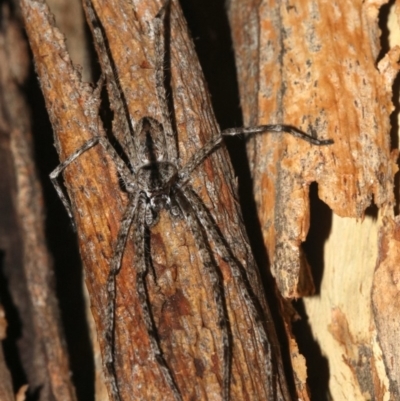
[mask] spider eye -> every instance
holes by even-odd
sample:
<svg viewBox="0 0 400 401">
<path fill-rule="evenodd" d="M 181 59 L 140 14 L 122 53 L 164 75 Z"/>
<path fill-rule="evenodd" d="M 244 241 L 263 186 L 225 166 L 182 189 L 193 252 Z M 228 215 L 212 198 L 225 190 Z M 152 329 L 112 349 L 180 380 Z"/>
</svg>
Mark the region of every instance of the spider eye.
<svg viewBox="0 0 400 401">
<path fill-rule="evenodd" d="M 125 182 L 125 187 L 127 192 L 133 192 L 137 189 L 136 188 L 135 182 L 130 180 L 131 181 Z"/>
</svg>

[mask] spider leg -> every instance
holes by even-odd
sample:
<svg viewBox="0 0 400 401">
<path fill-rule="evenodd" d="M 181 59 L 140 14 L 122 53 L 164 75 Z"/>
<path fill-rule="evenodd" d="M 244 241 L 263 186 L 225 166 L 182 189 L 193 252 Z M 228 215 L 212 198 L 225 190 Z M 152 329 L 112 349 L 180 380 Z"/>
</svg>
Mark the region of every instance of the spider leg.
<svg viewBox="0 0 400 401">
<path fill-rule="evenodd" d="M 267 332 L 263 325 L 261 317 L 255 302 L 255 297 L 251 292 L 245 272 L 233 255 L 230 248 L 219 231 L 215 222 L 207 209 L 203 203 L 193 191 L 187 186 L 181 189 L 187 199 L 204 229 L 214 243 L 217 252 L 220 257 L 229 264 L 233 277 L 247 308 L 249 311 L 260 342 L 270 357 L 264 360 L 266 372 L 274 373 L 276 370 L 274 366 L 274 357 L 276 350 L 271 349 L 276 345 L 268 337 Z M 268 399 L 275 399 L 275 393 L 276 389 L 268 386 Z"/>
<path fill-rule="evenodd" d="M 107 81 L 107 89 L 110 100 L 110 104 L 114 113 L 113 126 L 113 130 L 117 138 L 129 160 L 134 160 L 136 153 L 135 144 L 133 140 L 133 136 L 134 130 L 130 119 L 125 116 L 129 116 L 129 111 L 126 99 L 121 87 L 115 65 L 108 43 L 104 29 L 92 4 L 92 0 L 85 0 L 87 19 L 92 28 L 98 55 L 101 62 L 102 75 L 104 75 Z"/>
<path fill-rule="evenodd" d="M 182 185 L 190 180 L 193 171 L 213 152 L 220 146 L 223 141 L 223 137 L 220 135 L 211 138 L 199 151 L 194 153 L 186 164 L 182 168 L 178 174 L 178 183 Z"/>
<path fill-rule="evenodd" d="M 312 136 L 301 131 L 296 128 L 287 125 L 275 124 L 271 124 L 267 125 L 263 125 L 251 127 L 230 128 L 222 131 L 221 134 L 223 136 L 234 136 L 243 134 L 244 135 L 250 135 L 258 133 L 287 133 L 293 136 L 303 140 L 317 146 L 323 146 L 332 144 L 335 142 L 331 139 L 319 139 Z"/>
<path fill-rule="evenodd" d="M 229 323 L 225 304 L 221 287 L 221 280 L 216 266 L 210 255 L 210 250 L 204 236 L 204 232 L 196 216 L 196 212 L 191 200 L 187 198 L 185 194 L 180 189 L 176 188 L 176 200 L 186 219 L 190 227 L 198 247 L 202 262 L 211 283 L 216 305 L 218 324 L 221 330 L 222 336 L 223 349 L 221 358 L 223 365 L 223 401 L 229 401 L 230 385 L 231 361 L 231 343 L 229 333 Z"/>
<path fill-rule="evenodd" d="M 106 79 L 105 75 L 102 71 L 101 74 L 98 80 L 95 85 L 93 93 L 93 97 L 97 99 L 100 99 L 101 95 L 101 92 Z"/>
<path fill-rule="evenodd" d="M 99 142 L 99 137 L 96 136 L 87 141 L 85 144 L 78 149 L 66 159 L 61 163 L 51 172 L 49 176 L 53 185 L 56 190 L 58 195 L 67 211 L 68 215 L 73 223 L 73 216 L 71 206 L 67 196 L 63 190 L 58 180 L 59 176 L 66 167 L 74 161 L 82 154 L 89 149 L 94 146 Z"/>
<path fill-rule="evenodd" d="M 116 285 L 116 277 L 121 267 L 123 254 L 130 229 L 135 216 L 138 204 L 138 201 L 140 193 L 136 192 L 130 196 L 130 200 L 122 218 L 121 225 L 118 233 L 114 252 L 110 264 L 110 271 L 108 276 L 106 285 L 108 296 L 108 302 L 105 314 L 105 324 L 104 337 L 105 341 L 104 348 L 104 364 L 108 373 L 108 378 L 115 400 L 120 401 L 120 399 L 114 363 L 114 337 L 115 315 Z"/>
<path fill-rule="evenodd" d="M 165 86 L 164 61 L 165 53 L 165 22 L 166 16 L 169 11 L 171 4 L 171 0 L 166 0 L 161 8 L 153 20 L 153 28 L 155 39 L 155 69 L 156 87 L 160 110 L 161 110 L 162 120 L 167 148 L 168 160 L 177 166 L 178 156 L 176 138 L 172 127 Z"/>
<path fill-rule="evenodd" d="M 123 179 L 131 178 L 131 174 L 124 162 L 119 156 L 106 138 L 98 136 L 95 136 L 90 139 L 55 168 L 49 175 L 52 183 L 68 214 L 74 226 L 74 223 L 71 205 L 65 192 L 62 188 L 59 181 L 59 176 L 63 171 L 67 167 L 81 155 L 88 150 L 99 143 L 100 143 L 108 154 L 109 154 L 116 166 L 118 171 Z"/>
<path fill-rule="evenodd" d="M 172 391 L 176 401 L 182 401 L 182 397 L 178 388 L 162 354 L 162 350 L 160 348 L 155 327 L 153 321 L 147 292 L 145 284 L 145 277 L 148 270 L 146 254 L 145 232 L 146 228 L 146 209 L 147 203 L 145 194 L 141 194 L 138 200 L 138 210 L 135 228 L 134 231 L 135 257 L 136 281 L 136 287 L 139 301 L 141 306 L 143 319 L 145 325 L 148 333 L 151 349 L 156 360 L 163 374 L 165 380 Z"/>
<path fill-rule="evenodd" d="M 223 141 L 223 137 L 228 136 L 232 136 L 243 135 L 248 136 L 259 133 L 286 133 L 310 143 L 314 145 L 321 146 L 333 144 L 333 140 L 329 139 L 323 140 L 315 138 L 291 126 L 276 124 L 272 124 L 270 125 L 266 125 L 250 127 L 231 128 L 224 130 L 218 135 L 211 138 L 199 151 L 194 153 L 186 164 L 181 170 L 179 174 L 179 180 L 183 183 L 187 182 L 190 178 L 193 171 L 215 150 L 220 146 Z"/>
</svg>

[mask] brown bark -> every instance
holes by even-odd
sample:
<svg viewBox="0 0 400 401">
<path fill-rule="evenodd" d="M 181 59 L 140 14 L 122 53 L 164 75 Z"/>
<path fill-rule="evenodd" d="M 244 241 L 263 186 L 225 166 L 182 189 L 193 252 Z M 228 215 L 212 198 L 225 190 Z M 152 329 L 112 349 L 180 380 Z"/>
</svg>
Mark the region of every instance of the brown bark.
<svg viewBox="0 0 400 401">
<path fill-rule="evenodd" d="M 220 399 L 222 366 L 220 361 L 221 335 L 215 316 L 214 298 L 191 232 L 184 220 L 173 220 L 163 211 L 160 221 L 151 231 L 150 249 L 157 283 L 151 273 L 147 278 L 147 288 L 164 355 L 184 399 Z M 210 211 L 223 235 L 246 270 L 253 291 L 263 308 L 272 350 L 263 347 L 254 331 L 254 322 L 236 285 L 228 264 L 214 255 L 221 272 L 233 343 L 231 399 L 265 400 L 271 388 L 277 389 L 276 399 L 288 399 L 288 391 L 281 364 L 279 347 L 237 207 L 236 190 L 232 184 L 232 171 L 223 148 L 209 158 L 193 175 L 192 185 Z M 85 268 L 86 281 L 101 348 L 104 344 L 103 332 L 106 322 L 104 314 L 108 301 L 105 285 L 115 242 L 126 203 L 126 197 L 119 185 L 115 167 L 101 147 L 97 146 L 84 154 L 67 168 L 64 178 L 73 207 L 78 234 L 80 251 Z M 62 160 L 94 135 L 105 135 L 98 113 L 100 101 L 91 86 L 82 82 L 67 53 L 63 38 L 55 27 L 43 2 L 21 1 L 26 27 L 50 118 L 56 135 L 56 144 Z M 154 80 L 154 40 L 150 34 L 149 25 L 161 6 L 160 2 L 138 1 L 131 3 L 120 1 L 92 1 L 104 29 L 119 81 L 132 119 L 137 121 L 145 115 L 159 119 Z M 132 241 L 128 240 L 117 284 L 115 335 L 116 369 L 122 399 L 172 399 L 172 395 L 151 352 L 135 288 L 134 249 Z M 179 7 L 174 1 L 171 12 L 171 84 L 180 155 L 182 166 L 218 129 L 211 108 L 203 77 Z M 275 375 L 266 369 L 265 359 L 274 365 Z M 120 132 L 113 133 L 119 139 Z"/>
<path fill-rule="evenodd" d="M 1 9 L 2 21 L 0 55 L 1 60 L 8 61 L 2 63 L 0 78 L 1 92 L 0 122 L 1 130 L 1 185 L 2 189 L 1 204 L 2 228 L 0 234 L 0 245 L 4 253 L 4 267 L 3 274 L 8 286 L 2 285 L 2 298 L 7 299 L 18 312 L 18 318 L 21 332 L 18 336 L 18 341 L 14 338 L 5 343 L 9 345 L 16 341 L 22 366 L 32 392 L 39 391 L 38 400 L 75 400 L 75 391 L 71 382 L 67 354 L 54 287 L 53 270 L 45 239 L 43 201 L 41 190 L 33 160 L 33 151 L 29 111 L 21 87 L 26 83 L 29 67 L 28 49 L 19 20 L 11 11 L 7 4 L 3 4 Z M 16 397 L 19 401 L 23 399 L 26 387 L 22 386 Z M 13 367 L 17 366 L 17 361 L 13 360 Z"/>
<path fill-rule="evenodd" d="M 13 401 L 14 397 L 12 386 L 12 381 L 11 376 L 4 357 L 3 349 L 4 348 L 0 347 L 0 399 L 7 401 Z M 7 323 L 5 317 L 4 309 L 0 304 L 0 340 L 3 341 L 6 337 Z"/>
<path fill-rule="evenodd" d="M 367 4 L 299 3 L 293 8 L 282 3 L 272 4 L 267 1 L 256 0 L 245 2 L 231 2 L 230 13 L 236 52 L 242 104 L 246 124 L 284 122 L 308 131 L 312 128 L 320 138 L 332 138 L 335 142 L 333 146 L 318 148 L 286 136 L 258 136 L 253 138 L 248 148 L 253 170 L 255 194 L 266 243 L 272 265 L 272 270 L 282 294 L 290 298 L 305 294 L 298 286 L 301 263 L 299 244 L 305 240 L 309 224 L 308 188 L 311 182 L 319 182 L 319 197 L 341 216 L 361 218 L 373 199 L 377 207 L 393 203 L 393 176 L 396 169 L 393 165 L 396 155 L 390 155 L 390 114 L 393 109 L 391 86 L 396 73 L 397 49 L 393 49 L 389 59 L 381 60 L 377 70 L 376 63 L 379 51 L 378 5 Z M 352 10 L 352 18 L 347 21 L 348 7 Z"/>
<path fill-rule="evenodd" d="M 47 3 L 57 22 L 57 27 L 67 39 L 66 44 L 68 52 L 75 67 L 81 74 L 83 82 L 91 82 L 93 78 L 92 64 L 90 48 L 91 39 L 87 37 L 85 16 L 81 0 L 48 0 Z M 93 356 L 95 375 L 94 383 L 96 400 L 106 400 L 108 396 L 104 381 L 103 370 L 103 366 L 101 360 L 101 354 L 97 338 L 97 334 L 90 306 L 90 302 L 85 283 L 82 281 L 82 290 L 86 309 L 84 314 L 88 325 L 83 329 L 88 329 L 91 342 L 91 349 L 89 353 Z M 74 372 L 75 382 L 80 381 L 85 381 L 90 374 L 85 375 L 80 372 Z M 80 290 L 72 292 L 75 294 L 80 293 Z M 89 391 L 83 392 L 82 396 L 89 393 Z M 77 359 L 79 364 L 81 364 L 81 358 Z M 59 203 L 58 197 L 55 202 Z M 52 168 L 56 167 L 53 164 Z M 53 188 L 50 189 L 54 192 Z"/>
<path fill-rule="evenodd" d="M 300 245 L 306 238 L 310 224 L 309 184 L 318 182 L 318 195 L 337 214 L 324 220 L 327 215 L 316 216 L 320 243 L 325 248 L 319 268 L 324 268 L 319 297 L 307 299 L 305 304 L 312 331 L 327 358 L 330 381 L 329 389 L 334 399 L 383 399 L 384 395 L 397 400 L 399 392 L 398 370 L 393 361 L 398 359 L 399 338 L 397 326 L 399 297 L 397 279 L 399 262 L 397 233 L 398 217 L 394 215 L 394 177 L 398 152 L 390 148 L 390 115 L 392 111 L 392 85 L 397 74 L 400 49 L 395 46 L 385 53 L 381 50 L 378 14 L 382 2 L 302 2 L 290 3 L 256 0 L 231 0 L 229 14 L 235 50 L 244 120 L 246 124 L 273 123 L 290 124 L 307 131 L 311 126 L 320 138 L 334 138 L 334 145 L 326 148 L 316 148 L 284 136 L 279 137 L 257 136 L 248 145 L 259 217 L 272 271 L 281 292 L 286 298 L 295 298 L 312 293 L 311 273 Z M 287 323 L 299 396 L 305 383 L 305 366 L 295 367 L 298 350 L 290 330 L 290 316 Z M 367 216 L 362 224 L 337 217 L 364 218 L 366 209 L 373 202 L 379 209 L 379 221 Z M 318 371 L 312 369 L 317 355 L 309 353 L 308 367 L 318 377 Z M 311 256 L 320 252 L 315 248 Z M 377 231 L 381 236 L 378 244 Z"/>
<path fill-rule="evenodd" d="M 297 2 L 293 4 L 255 0 L 230 0 L 229 9 L 245 125 L 282 122 L 308 131 L 311 126 L 319 138 L 334 138 L 334 146 L 318 148 L 284 135 L 259 135 L 247 144 L 258 211 L 272 272 L 283 295 L 290 299 L 304 296 L 302 322 L 292 323 L 299 317 L 288 301 L 280 301 L 287 337 L 291 360 L 297 399 L 315 399 L 399 399 L 399 285 L 399 218 L 393 210 L 397 151 L 391 149 L 389 131 L 393 80 L 398 70 L 399 49 L 382 50 L 378 22 L 379 2 L 351 3 Z M 74 398 L 55 299 L 42 225 L 42 200 L 30 154 L 29 123 L 19 89 L 27 70 L 27 55 L 16 27 L 3 8 L 0 51 L 1 63 L 0 155 L 0 211 L 1 215 L 0 248 L 5 249 L 4 262 L 8 289 L 21 317 L 22 333 L 18 345 L 30 391 L 40 388 L 40 400 Z M 221 399 L 221 336 L 216 323 L 214 299 L 188 224 L 163 212 L 159 223 L 151 229 L 150 249 L 155 271 L 147 276 L 147 286 L 163 352 L 185 399 Z M 70 2 L 56 18 L 60 31 L 75 33 L 75 40 L 69 36 L 66 46 L 43 1 L 21 1 L 37 69 L 56 136 L 56 144 L 62 160 L 95 134 L 105 135 L 98 115 L 100 102 L 91 85 L 83 83 L 67 52 L 82 54 L 83 34 L 81 20 Z M 80 246 L 99 343 L 93 340 L 93 348 L 104 346 L 104 312 L 108 301 L 105 282 L 126 199 L 113 164 L 100 146 L 96 146 L 67 168 L 64 180 L 75 211 Z M 160 119 L 154 81 L 154 39 L 149 26 L 162 3 L 137 0 L 130 2 L 92 0 L 105 31 L 121 85 L 134 121 L 146 115 Z M 152 355 L 135 290 L 134 245 L 128 242 L 117 284 L 116 363 L 118 379 L 124 399 L 172 399 L 171 394 Z M 182 165 L 217 131 L 207 92 L 182 16 L 174 0 L 170 20 L 170 64 L 171 86 Z M 223 281 L 234 345 L 232 399 L 266 400 L 266 387 L 281 386 L 285 398 L 285 380 L 281 370 L 276 377 L 265 370 L 262 360 L 268 358 L 280 369 L 279 354 L 267 355 L 255 335 L 252 321 L 233 280 L 230 267 L 214 253 Z M 238 210 L 230 165 L 222 148 L 193 174 L 192 186 L 205 203 L 233 251 L 247 271 L 251 286 L 270 319 Z M 0 388 L 13 400 L 11 381 L 0 356 Z M 335 211 L 334 215 L 317 199 L 309 200 L 309 185 L 318 181 L 319 196 Z M 86 81 L 90 76 L 89 63 L 78 56 Z M 311 226 L 306 258 L 301 246 Z M 96 391 L 96 399 L 107 399 L 101 386 Z M 101 365 L 95 383 L 103 382 Z M 21 388 L 16 399 L 23 400 L 25 388 Z M 279 349 L 272 328 L 271 343 Z M 213 16 L 207 14 L 205 31 Z M 318 296 L 307 297 L 316 287 Z M 207 9 L 202 1 L 198 14 Z M 378 209 L 367 208 L 373 200 Z M 119 139 L 120 130 L 112 133 Z"/>
</svg>

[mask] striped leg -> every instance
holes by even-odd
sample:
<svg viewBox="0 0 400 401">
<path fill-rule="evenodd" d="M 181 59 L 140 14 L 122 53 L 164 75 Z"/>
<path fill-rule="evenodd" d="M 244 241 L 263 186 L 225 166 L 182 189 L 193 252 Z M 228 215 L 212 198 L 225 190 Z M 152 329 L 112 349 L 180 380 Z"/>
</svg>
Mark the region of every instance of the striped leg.
<svg viewBox="0 0 400 401">
<path fill-rule="evenodd" d="M 228 245 L 219 231 L 209 212 L 203 203 L 193 191 L 188 187 L 184 187 L 183 193 L 193 209 L 195 214 L 200 222 L 205 231 L 215 245 L 216 251 L 221 258 L 229 264 L 235 283 L 248 310 L 260 342 L 264 348 L 269 357 L 265 359 L 265 370 L 270 374 L 275 375 L 276 371 L 274 363 L 275 359 L 275 352 L 279 352 L 279 350 L 272 349 L 274 344 L 268 336 L 263 324 L 263 320 L 255 303 L 255 297 L 251 293 L 251 289 L 248 285 L 248 281 L 243 269 L 232 253 Z M 275 396 L 278 390 L 275 388 L 267 388 L 267 399 L 276 399 Z M 290 395 L 287 393 L 287 399 L 290 399 Z"/>
<path fill-rule="evenodd" d="M 145 277 L 148 270 L 146 252 L 148 252 L 145 241 L 146 221 L 146 198 L 144 194 L 139 197 L 138 204 L 137 218 L 135 220 L 134 236 L 135 254 L 136 284 L 136 289 L 137 291 L 144 323 L 148 333 L 151 349 L 156 360 L 163 374 L 165 380 L 168 384 L 176 400 L 177 401 L 182 401 L 182 397 L 169 368 L 168 367 L 162 354 L 162 351 L 159 345 L 155 326 L 154 325 L 151 313 L 148 296 L 145 284 Z"/>
<path fill-rule="evenodd" d="M 317 146 L 323 146 L 333 144 L 333 140 L 329 139 L 325 140 L 315 138 L 293 127 L 284 125 L 275 124 L 273 125 L 266 125 L 251 127 L 230 128 L 223 131 L 218 135 L 214 135 L 198 152 L 194 153 L 187 163 L 181 170 L 179 174 L 179 179 L 182 184 L 189 180 L 193 171 L 211 154 L 221 145 L 225 136 L 232 136 L 243 135 L 248 136 L 260 133 L 287 133 L 295 137 Z"/>
<path fill-rule="evenodd" d="M 56 190 L 58 195 L 67 211 L 68 214 L 73 224 L 74 224 L 72 209 L 67 196 L 61 186 L 59 180 L 60 174 L 74 161 L 85 152 L 99 143 L 102 145 L 105 150 L 110 156 L 115 164 L 119 173 L 124 181 L 131 181 L 132 175 L 128 168 L 106 138 L 98 136 L 94 136 L 85 143 L 65 160 L 61 163 L 51 172 L 50 177 L 52 183 Z"/>
<path fill-rule="evenodd" d="M 223 391 L 222 400 L 229 401 L 230 387 L 231 359 L 232 346 L 229 333 L 229 322 L 225 305 L 220 274 L 216 265 L 211 256 L 209 246 L 205 237 L 204 231 L 206 231 L 206 227 L 202 226 L 199 221 L 194 207 L 191 200 L 186 197 L 180 190 L 176 190 L 176 199 L 179 206 L 183 212 L 195 239 L 206 272 L 209 278 L 211 284 L 217 311 L 218 325 L 221 331 L 222 339 L 222 355 L 220 358 L 222 362 Z"/>
<path fill-rule="evenodd" d="M 130 200 L 123 217 L 116 241 L 114 253 L 110 263 L 110 270 L 107 281 L 107 287 L 108 302 L 105 314 L 105 322 L 104 339 L 105 339 L 103 360 L 108 374 L 107 380 L 109 381 L 110 385 L 115 401 L 120 401 L 120 397 L 118 388 L 114 363 L 114 355 L 115 335 L 114 337 L 115 321 L 116 283 L 116 277 L 121 268 L 123 253 L 125 249 L 126 243 L 133 220 L 134 221 L 138 203 L 139 192 L 130 196 Z"/>
</svg>

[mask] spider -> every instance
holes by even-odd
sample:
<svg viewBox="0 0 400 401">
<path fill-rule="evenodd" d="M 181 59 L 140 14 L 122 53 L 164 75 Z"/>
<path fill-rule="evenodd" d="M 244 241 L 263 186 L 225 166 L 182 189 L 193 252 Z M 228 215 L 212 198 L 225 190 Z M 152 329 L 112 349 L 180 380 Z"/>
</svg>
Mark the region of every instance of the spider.
<svg viewBox="0 0 400 401">
<path fill-rule="evenodd" d="M 167 210 L 172 218 L 184 218 L 193 235 L 212 288 L 222 340 L 221 364 L 223 368 L 222 399 L 228 401 L 230 397 L 231 351 L 232 346 L 229 334 L 229 324 L 218 267 L 212 258 L 207 236 L 211 239 L 219 256 L 229 264 L 234 278 L 242 296 L 253 316 L 257 332 L 264 344 L 268 344 L 268 339 L 242 270 L 226 242 L 222 237 L 209 211 L 190 185 L 192 172 L 212 153 L 222 144 L 225 136 L 245 135 L 269 132 L 285 132 L 315 145 L 330 145 L 333 140 L 319 140 L 289 126 L 276 124 L 244 128 L 234 128 L 221 131 L 211 139 L 182 166 L 179 159 L 175 136 L 170 117 L 165 87 L 164 64 L 165 43 L 164 32 L 166 15 L 172 0 L 166 0 L 154 19 L 152 25 L 155 41 L 155 78 L 158 103 L 162 118 L 161 122 L 150 116 L 143 116 L 133 128 L 128 117 L 124 123 L 126 127 L 130 127 L 131 135 L 124 136 L 121 145 L 126 154 L 128 161 L 122 158 L 105 136 L 94 136 L 59 165 L 49 176 L 72 221 L 73 217 L 71 206 L 58 181 L 61 173 L 84 152 L 99 143 L 109 155 L 115 164 L 129 198 L 116 239 L 107 282 L 107 290 L 109 299 L 105 314 L 106 318 L 104 360 L 113 397 L 117 401 L 121 400 L 114 365 L 114 333 L 116 286 L 116 277 L 121 268 L 122 260 L 126 243 L 131 231 L 135 250 L 136 288 L 141 308 L 141 313 L 149 338 L 152 352 L 176 400 L 182 400 L 182 396 L 171 372 L 166 363 L 158 341 L 145 282 L 145 278 L 149 268 L 149 252 L 146 246 L 146 232 L 157 223 L 159 212 L 163 209 Z M 89 19 L 101 54 L 104 73 L 113 89 L 119 95 L 119 102 L 123 103 L 122 89 L 118 86 L 105 36 L 95 11 L 90 1 L 86 0 Z"/>
</svg>

